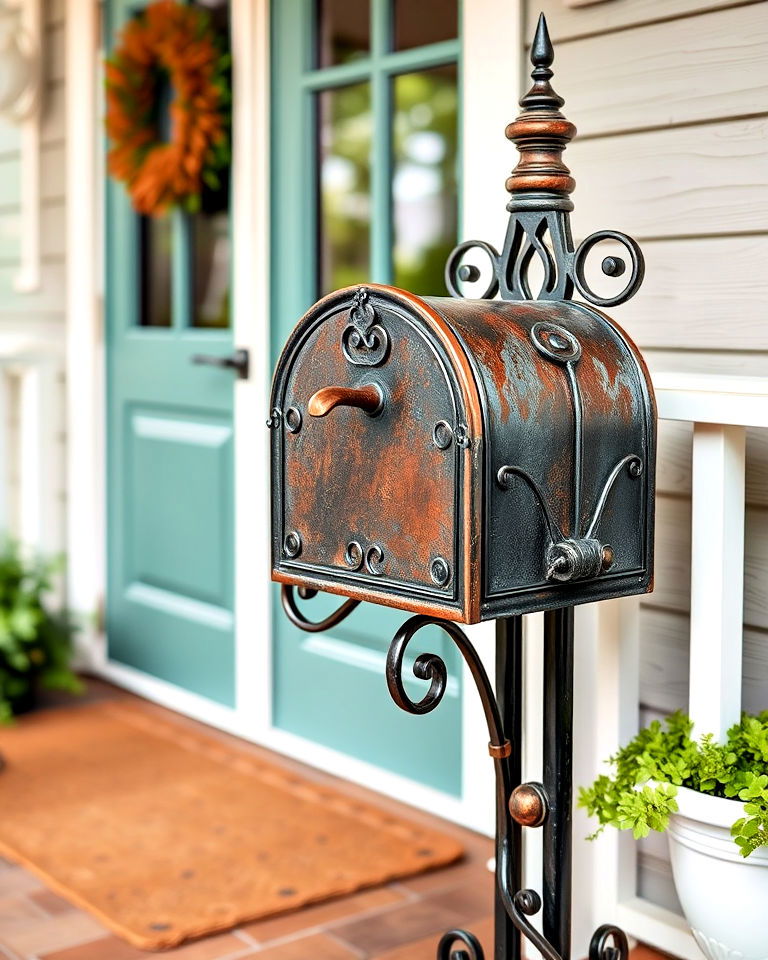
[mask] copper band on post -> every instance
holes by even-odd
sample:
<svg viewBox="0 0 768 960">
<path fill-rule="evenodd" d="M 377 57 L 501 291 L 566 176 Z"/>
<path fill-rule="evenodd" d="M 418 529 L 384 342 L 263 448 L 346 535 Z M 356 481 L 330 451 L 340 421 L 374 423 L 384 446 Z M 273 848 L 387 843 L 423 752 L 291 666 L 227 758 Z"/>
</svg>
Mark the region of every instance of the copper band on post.
<svg viewBox="0 0 768 960">
<path fill-rule="evenodd" d="M 502 745 L 494 744 L 489 742 L 488 747 L 489 755 L 494 759 L 503 759 L 508 758 L 511 754 L 511 744 L 509 740 L 506 740 Z"/>
</svg>

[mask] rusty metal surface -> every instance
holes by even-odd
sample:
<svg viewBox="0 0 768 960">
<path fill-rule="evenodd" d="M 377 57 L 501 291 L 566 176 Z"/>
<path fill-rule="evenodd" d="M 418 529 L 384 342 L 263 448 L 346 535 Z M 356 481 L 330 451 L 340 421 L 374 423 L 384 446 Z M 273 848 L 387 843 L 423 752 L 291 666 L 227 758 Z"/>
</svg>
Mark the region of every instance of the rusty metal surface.
<svg viewBox="0 0 768 960">
<path fill-rule="evenodd" d="M 647 590 L 651 569 L 654 436 L 653 402 L 640 359 L 622 333 L 595 309 L 568 302 L 506 302 L 417 297 L 372 285 L 328 297 L 299 324 L 277 368 L 273 398 L 274 563 L 276 579 L 434 614 L 435 610 L 463 622 Z M 332 394 L 348 398 L 382 396 L 379 413 L 340 404 L 321 417 L 309 415 L 310 400 Z M 572 336 L 579 355 L 570 366 L 551 357 L 549 336 Z M 552 546 L 562 540 L 559 550 L 584 568 L 572 582 L 560 582 L 557 563 L 568 565 Z M 637 477 L 622 465 L 629 458 L 643 465 Z M 459 353 L 445 350 L 446 330 L 453 336 Z M 497 473 L 505 466 L 510 471 L 502 484 Z M 528 484 L 512 475 L 527 474 Z M 475 390 L 465 387 L 468 374 Z"/>
<path fill-rule="evenodd" d="M 606 597 L 642 592 L 649 587 L 653 544 L 653 481 L 655 461 L 655 414 L 651 392 L 640 356 L 619 329 L 595 309 L 574 303 L 474 301 L 433 298 L 427 302 L 446 317 L 472 357 L 483 400 L 485 422 L 483 582 L 484 586 L 484 618 Z M 546 557 L 551 538 L 545 516 L 525 482 L 501 484 L 496 479 L 501 466 L 513 464 L 537 482 L 556 525 L 566 538 L 585 538 L 613 469 L 629 456 L 637 456 L 643 467 L 639 476 L 621 469 L 606 497 L 599 519 L 600 546 L 609 544 L 610 569 L 573 583 L 548 583 Z M 536 325 L 567 331 L 579 342 L 581 352 L 572 368 L 578 391 L 574 399 L 565 364 L 554 361 L 535 346 Z M 577 465 L 576 406 L 580 407 L 581 462 Z"/>
<path fill-rule="evenodd" d="M 369 347 L 375 363 L 357 363 L 362 345 L 349 335 L 350 316 L 360 311 L 353 290 L 332 299 L 324 311 L 308 315 L 278 367 L 272 406 L 277 410 L 298 410 L 300 427 L 293 430 L 285 420 L 274 431 L 277 488 L 282 491 L 275 504 L 275 561 L 282 571 L 344 581 L 360 590 L 397 591 L 447 603 L 460 603 L 462 554 L 464 436 L 467 428 L 460 385 L 441 347 L 422 320 L 394 296 L 371 289 L 364 306 L 375 311 L 375 323 L 388 339 L 383 357 L 376 342 Z M 379 412 L 369 413 L 355 406 L 340 405 L 327 409 L 323 417 L 308 415 L 310 400 L 327 399 L 329 386 L 337 397 L 367 397 L 374 385 L 382 398 Z"/>
</svg>

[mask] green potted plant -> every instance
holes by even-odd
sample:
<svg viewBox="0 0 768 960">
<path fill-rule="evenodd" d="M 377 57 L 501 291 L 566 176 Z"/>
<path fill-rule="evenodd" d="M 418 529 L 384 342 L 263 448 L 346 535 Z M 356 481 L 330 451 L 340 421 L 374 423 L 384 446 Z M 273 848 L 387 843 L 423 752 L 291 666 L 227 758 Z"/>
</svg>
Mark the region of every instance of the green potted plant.
<svg viewBox="0 0 768 960">
<path fill-rule="evenodd" d="M 0 723 L 9 723 L 13 716 L 34 707 L 38 687 L 79 692 L 82 684 L 70 668 L 73 646 L 74 626 L 67 612 L 52 610 L 49 599 L 53 577 L 60 567 L 60 562 L 35 556 L 27 557 L 19 545 L 8 538 L 0 546 Z"/>
<path fill-rule="evenodd" d="M 756 715 L 745 715 L 728 732 L 725 744 L 716 743 L 711 734 L 694 741 L 691 736 L 693 724 L 685 714 L 676 711 L 663 722 L 654 721 L 610 758 L 611 772 L 598 777 L 590 787 L 581 789 L 578 803 L 599 820 L 598 834 L 606 825 L 633 831 L 636 838 L 644 837 L 652 830 L 668 833 L 673 874 L 680 901 L 697 943 L 710 960 L 768 960 L 768 926 L 763 919 L 768 896 L 768 710 Z"/>
</svg>

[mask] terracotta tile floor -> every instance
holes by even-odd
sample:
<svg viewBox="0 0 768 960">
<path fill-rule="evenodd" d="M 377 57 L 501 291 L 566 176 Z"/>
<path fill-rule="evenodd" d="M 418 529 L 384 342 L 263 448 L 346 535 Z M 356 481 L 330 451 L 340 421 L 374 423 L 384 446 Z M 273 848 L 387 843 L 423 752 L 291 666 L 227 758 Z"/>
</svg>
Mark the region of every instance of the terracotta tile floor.
<svg viewBox="0 0 768 960">
<path fill-rule="evenodd" d="M 181 960 L 330 960 L 433 960 L 437 941 L 444 930 L 460 924 L 477 933 L 489 953 L 491 941 L 492 879 L 484 865 L 492 851 L 489 839 L 442 821 L 439 827 L 459 838 L 466 848 L 466 860 L 455 866 L 299 910 L 294 913 L 248 924 L 229 933 L 213 936 L 157 955 Z M 0 960 L 135 960 L 149 955 L 112 936 L 99 922 L 48 890 L 28 871 L 0 859 Z M 388 805 L 393 811 L 435 825 L 435 819 L 347 783 L 342 786 L 348 793 Z M 129 698 L 128 694 L 98 680 L 88 680 L 88 699 Z M 315 780 L 330 782 L 334 779 L 289 760 L 268 756 Z M 660 956 L 645 948 L 638 948 L 632 960 L 660 960 Z M 264 756 L 267 752 L 243 741 L 236 741 L 242 748 Z M 236 738 L 205 728 L 209 734 L 231 742 Z M 199 727 L 194 721 L 183 719 L 183 723 Z M 151 706 L 160 714 L 166 713 L 162 708 Z"/>
</svg>

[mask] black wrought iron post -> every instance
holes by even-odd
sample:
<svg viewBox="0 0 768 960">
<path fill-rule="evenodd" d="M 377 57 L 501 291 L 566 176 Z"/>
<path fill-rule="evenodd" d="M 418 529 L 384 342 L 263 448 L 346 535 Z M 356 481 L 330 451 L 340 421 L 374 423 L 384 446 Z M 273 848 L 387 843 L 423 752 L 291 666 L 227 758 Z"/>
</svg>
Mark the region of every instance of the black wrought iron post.
<svg viewBox="0 0 768 960">
<path fill-rule="evenodd" d="M 518 616 L 496 620 L 496 696 L 500 705 L 502 722 L 511 746 L 511 752 L 508 759 L 510 783 L 513 789 L 521 783 L 522 767 L 523 650 L 522 643 L 522 618 Z M 494 915 L 495 937 L 495 960 L 520 960 L 522 955 L 520 931 L 516 928 L 506 909 L 503 897 L 497 887 L 495 892 Z M 510 827 L 511 887 L 515 893 L 522 887 L 522 827 L 514 821 Z M 497 816 L 506 817 L 507 813 L 508 798 L 497 797 L 497 803 L 503 803 L 505 809 L 497 812 Z"/>
<path fill-rule="evenodd" d="M 543 787 L 550 807 L 543 826 L 543 930 L 546 937 L 564 960 L 570 956 L 571 879 L 572 875 L 572 744 L 573 710 L 573 632 L 574 612 L 572 606 L 545 612 L 544 618 L 544 665 L 543 688 L 544 717 L 543 730 Z"/>
</svg>

